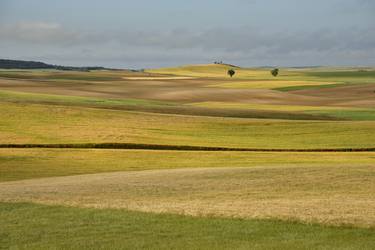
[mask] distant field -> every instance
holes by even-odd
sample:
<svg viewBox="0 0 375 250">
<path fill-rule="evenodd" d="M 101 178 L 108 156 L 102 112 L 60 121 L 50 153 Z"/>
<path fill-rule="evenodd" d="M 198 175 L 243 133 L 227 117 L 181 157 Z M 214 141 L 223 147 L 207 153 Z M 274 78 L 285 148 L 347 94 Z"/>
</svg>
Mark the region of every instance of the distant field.
<svg viewBox="0 0 375 250">
<path fill-rule="evenodd" d="M 324 115 L 328 117 L 335 117 L 339 119 L 356 120 L 375 120 L 375 109 L 354 108 L 346 107 L 322 106 L 314 106 L 292 105 L 278 105 L 260 104 L 246 103 L 214 102 L 203 102 L 201 103 L 192 103 L 191 105 L 193 106 L 209 108 L 241 109 L 252 110 L 277 111 L 292 112 L 298 112 L 306 114 Z"/>
<path fill-rule="evenodd" d="M 155 69 L 148 70 L 145 72 L 160 74 L 179 75 L 201 77 L 224 77 L 228 69 L 234 69 L 236 73 L 235 77 L 242 79 L 244 78 L 248 78 L 252 80 L 256 79 L 257 80 L 261 79 L 266 80 L 282 80 L 287 79 L 295 82 L 297 79 L 304 80 L 316 80 L 329 79 L 335 82 L 341 81 L 344 82 L 352 81 L 365 83 L 369 80 L 373 80 L 375 76 L 375 69 L 369 69 L 363 70 L 356 68 L 345 68 L 339 69 L 324 67 L 313 69 L 305 68 L 307 69 L 297 69 L 289 68 L 281 69 L 279 76 L 277 78 L 273 77 L 270 73 L 271 68 L 245 68 L 233 67 L 229 65 L 216 65 L 209 64 L 205 65 L 188 65 L 180 67 Z"/>
<path fill-rule="evenodd" d="M 24 104 L 33 104 L 56 105 L 86 107 L 117 110 L 138 111 L 157 113 L 204 116 L 223 117 L 255 118 L 274 119 L 307 120 L 336 120 L 336 118 L 325 115 L 313 114 L 314 115 L 291 112 L 279 112 L 275 111 L 267 112 L 248 109 L 242 109 L 238 108 L 229 110 L 225 108 L 214 108 L 216 109 L 200 107 L 197 105 L 183 104 L 171 102 L 144 99 L 120 98 L 101 98 L 65 95 L 57 95 L 33 93 L 9 91 L 0 91 L 1 102 Z"/>
<path fill-rule="evenodd" d="M 0 91 L 0 97 L 2 102 L 25 103 L 44 103 L 49 104 L 72 105 L 77 106 L 100 107 L 105 107 L 110 108 L 134 106 L 162 106 L 173 105 L 173 103 L 162 102 L 158 101 L 147 100 L 137 99 L 120 99 L 100 98 L 84 97 L 78 96 L 58 95 L 54 95 L 31 93 L 18 92 L 4 91 Z"/>
<path fill-rule="evenodd" d="M 244 103 L 240 103 L 218 102 L 203 102 L 201 103 L 196 103 L 190 104 L 194 106 L 205 107 L 218 108 L 216 107 L 227 108 L 252 109 L 266 110 L 285 111 L 325 111 L 352 110 L 356 110 L 345 107 L 310 106 L 294 105 L 276 105 L 262 104 Z M 370 108 L 369 111 L 371 110 Z"/>
<path fill-rule="evenodd" d="M 342 106 L 364 108 L 375 108 L 374 98 L 375 82 L 374 71 L 348 70 L 330 71 L 326 68 L 311 70 L 281 69 L 279 77 L 274 77 L 269 73 L 270 69 L 256 69 L 236 68 L 237 74 L 232 78 L 228 77 L 226 72 L 230 66 L 222 65 L 200 65 L 166 69 L 152 70 L 148 72 L 113 71 L 73 72 L 45 71 L 0 71 L 0 91 L 27 92 L 43 94 L 109 99 L 115 100 L 119 99 L 159 101 L 173 103 L 177 105 L 198 102 L 252 102 L 258 104 L 267 104 L 313 106 Z M 187 114 L 186 111 L 174 110 L 175 113 Z M 160 75 L 156 73 L 164 73 Z"/>
<path fill-rule="evenodd" d="M 279 80 L 263 80 L 255 81 L 257 80 L 253 81 L 238 81 L 226 83 L 223 83 L 215 85 L 209 85 L 212 87 L 232 88 L 253 89 L 297 89 L 306 88 L 304 87 L 315 88 L 320 87 L 323 85 L 337 85 L 336 81 L 332 83 L 327 82 L 313 81 L 301 81 L 295 80 L 291 81 Z"/>
<path fill-rule="evenodd" d="M 185 76 L 204 77 L 227 77 L 227 71 L 230 69 L 235 69 L 236 73 L 235 77 L 242 79 L 246 78 L 257 79 L 275 79 L 270 73 L 270 69 L 250 69 L 234 67 L 227 65 L 216 65 L 208 64 L 206 65 L 190 65 L 174 68 L 170 68 L 154 69 L 148 70 L 145 72 L 160 74 L 181 75 Z M 299 72 L 286 70 L 281 73 L 284 73 L 280 76 L 298 77 L 304 74 Z"/>
</svg>

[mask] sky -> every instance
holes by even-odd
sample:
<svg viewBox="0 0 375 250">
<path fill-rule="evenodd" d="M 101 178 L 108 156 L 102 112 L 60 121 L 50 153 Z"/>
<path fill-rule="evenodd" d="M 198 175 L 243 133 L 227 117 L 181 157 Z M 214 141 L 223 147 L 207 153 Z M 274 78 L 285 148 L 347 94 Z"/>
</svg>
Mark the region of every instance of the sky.
<svg viewBox="0 0 375 250">
<path fill-rule="evenodd" d="M 375 0 L 206 0 L 33 0 L 0 0 L 0 58 L 42 61 L 53 64 L 77 66 L 100 66 L 135 69 L 206 63 L 217 61 L 249 67 L 254 66 L 375 66 Z"/>
</svg>

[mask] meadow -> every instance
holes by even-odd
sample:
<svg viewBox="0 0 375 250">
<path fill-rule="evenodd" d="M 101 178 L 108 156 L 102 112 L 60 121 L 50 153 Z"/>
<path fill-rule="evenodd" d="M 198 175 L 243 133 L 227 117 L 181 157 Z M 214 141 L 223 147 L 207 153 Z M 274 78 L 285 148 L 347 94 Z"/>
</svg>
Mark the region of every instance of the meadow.
<svg viewBox="0 0 375 250">
<path fill-rule="evenodd" d="M 244 68 L 216 64 L 212 65 L 197 65 L 147 70 L 143 72 L 123 70 L 97 70 L 89 72 L 46 70 L 0 70 L 0 148 L 0 182 L 0 249 L 80 249 L 84 247 L 96 249 L 367 249 L 372 249 L 375 238 L 375 152 L 366 149 L 375 148 L 375 68 L 281 68 L 279 77 L 273 77 L 268 68 Z M 35 144 L 50 145 L 84 143 L 126 143 L 168 146 L 171 150 L 143 149 L 12 148 L 8 145 Z M 178 146 L 260 149 L 260 152 L 182 150 Z M 363 149 L 363 152 L 337 152 L 341 149 Z M 225 73 L 232 68 L 237 72 L 232 79 Z M 291 152 L 291 150 L 320 150 L 323 152 Z M 264 152 L 268 149 L 284 150 L 287 152 Z"/>
<path fill-rule="evenodd" d="M 82 249 L 83 247 L 93 249 L 234 249 L 312 249 L 372 249 L 373 243 L 373 232 L 366 229 L 328 227 L 318 225 L 305 225 L 293 222 L 285 222 L 270 220 L 249 220 L 218 218 L 202 218 L 172 215 L 160 215 L 147 213 L 123 211 L 115 209 L 106 209 L 102 210 L 92 209 L 72 208 L 21 203 L 20 204 L 0 203 L 1 233 L 0 243 L 3 249 L 12 248 L 47 249 L 52 247 L 62 249 Z M 16 221 L 23 222 L 22 226 L 14 223 Z"/>
</svg>

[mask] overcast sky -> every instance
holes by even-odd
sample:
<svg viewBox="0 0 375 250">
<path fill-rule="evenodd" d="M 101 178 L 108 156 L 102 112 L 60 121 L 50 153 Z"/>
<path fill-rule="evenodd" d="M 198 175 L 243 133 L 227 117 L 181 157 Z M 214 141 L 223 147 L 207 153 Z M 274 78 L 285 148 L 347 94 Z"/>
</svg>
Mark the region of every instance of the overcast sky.
<svg viewBox="0 0 375 250">
<path fill-rule="evenodd" d="M 207 63 L 218 60 L 243 66 L 296 66 L 319 65 L 375 65 L 375 0 L 131 0 L 0 0 L 0 58 L 38 60 L 56 64 L 69 65 L 105 66 L 121 68 L 143 68 L 169 66 L 183 64 Z"/>
</svg>

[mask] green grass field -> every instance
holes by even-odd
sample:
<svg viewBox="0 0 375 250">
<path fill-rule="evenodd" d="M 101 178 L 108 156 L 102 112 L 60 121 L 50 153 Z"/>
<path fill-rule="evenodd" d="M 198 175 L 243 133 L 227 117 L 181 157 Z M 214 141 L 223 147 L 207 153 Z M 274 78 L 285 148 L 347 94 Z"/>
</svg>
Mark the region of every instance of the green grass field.
<svg viewBox="0 0 375 250">
<path fill-rule="evenodd" d="M 375 120 L 375 109 L 366 108 L 335 107 L 333 106 L 314 106 L 292 105 L 275 105 L 263 104 L 241 103 L 219 102 L 203 102 L 201 103 L 194 103 L 190 105 L 195 106 L 209 108 L 213 108 L 236 109 L 273 111 L 292 112 L 297 112 L 307 114 L 324 115 L 328 117 L 334 117 L 340 119 L 346 120 L 363 121 L 371 121 Z"/>
<path fill-rule="evenodd" d="M 0 249 L 283 249 L 372 249 L 375 241 L 375 152 L 242 152 L 163 150 L 0 148 Z M 192 65 L 174 68 L 152 69 L 142 72 L 101 70 L 88 72 L 45 70 L 0 70 L 0 144 L 123 143 L 266 149 L 354 149 L 375 147 L 375 71 L 371 68 L 341 68 L 281 69 L 278 77 L 274 78 L 266 68 L 240 68 L 227 65 Z M 229 68 L 237 70 L 233 78 L 226 76 Z"/>
<path fill-rule="evenodd" d="M 373 230 L 363 229 L 326 227 L 318 225 L 307 225 L 290 222 L 250 220 L 208 218 L 198 218 L 170 215 L 162 215 L 106 209 L 102 210 L 44 206 L 31 204 L 14 204 L 0 203 L 0 218 L 2 222 L 0 226 L 0 243 L 3 249 L 15 248 L 42 249 L 58 248 L 63 249 L 80 249 L 84 248 L 97 249 L 211 249 L 349 249 L 372 249 L 374 238 Z"/>
</svg>

